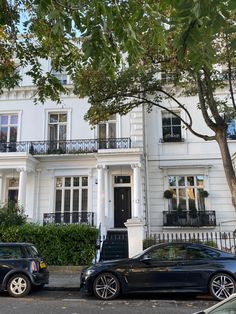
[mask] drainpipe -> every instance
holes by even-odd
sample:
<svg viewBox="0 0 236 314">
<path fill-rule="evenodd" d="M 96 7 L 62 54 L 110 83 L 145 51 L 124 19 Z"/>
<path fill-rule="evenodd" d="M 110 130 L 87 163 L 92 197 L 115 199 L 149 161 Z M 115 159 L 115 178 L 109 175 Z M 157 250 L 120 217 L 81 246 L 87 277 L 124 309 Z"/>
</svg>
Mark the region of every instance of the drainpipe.
<svg viewBox="0 0 236 314">
<path fill-rule="evenodd" d="M 144 159 L 144 167 L 145 185 L 145 189 L 144 194 L 145 192 L 146 206 L 146 215 L 147 233 L 148 238 L 150 235 L 150 224 L 149 205 L 149 195 L 148 190 L 149 192 L 148 183 L 149 185 L 148 174 L 148 164 L 147 147 L 148 149 L 147 140 L 146 119 L 146 113 L 145 104 L 142 104 L 142 108 L 143 126 L 143 141 Z"/>
</svg>

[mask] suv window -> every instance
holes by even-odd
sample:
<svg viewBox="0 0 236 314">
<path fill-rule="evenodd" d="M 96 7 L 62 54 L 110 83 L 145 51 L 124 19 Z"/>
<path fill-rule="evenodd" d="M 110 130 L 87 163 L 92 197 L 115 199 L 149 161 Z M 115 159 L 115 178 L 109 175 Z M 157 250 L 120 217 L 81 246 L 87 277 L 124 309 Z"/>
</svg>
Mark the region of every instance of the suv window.
<svg viewBox="0 0 236 314">
<path fill-rule="evenodd" d="M 22 251 L 20 246 L 1 246 L 0 249 L 0 259 L 11 259 L 20 258 L 24 258 L 24 255 Z"/>
</svg>

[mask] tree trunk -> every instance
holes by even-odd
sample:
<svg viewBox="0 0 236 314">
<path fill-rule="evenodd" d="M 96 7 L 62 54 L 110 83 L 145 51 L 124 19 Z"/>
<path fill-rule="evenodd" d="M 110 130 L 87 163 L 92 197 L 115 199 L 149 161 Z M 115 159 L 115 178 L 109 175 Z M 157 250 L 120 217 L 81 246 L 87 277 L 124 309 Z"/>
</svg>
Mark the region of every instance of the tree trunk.
<svg viewBox="0 0 236 314">
<path fill-rule="evenodd" d="M 218 143 L 220 150 L 222 158 L 225 174 L 231 193 L 232 199 L 232 203 L 236 210 L 236 179 L 231 157 L 229 149 L 225 130 L 223 131 L 221 130 L 216 132 L 216 139 Z"/>
</svg>

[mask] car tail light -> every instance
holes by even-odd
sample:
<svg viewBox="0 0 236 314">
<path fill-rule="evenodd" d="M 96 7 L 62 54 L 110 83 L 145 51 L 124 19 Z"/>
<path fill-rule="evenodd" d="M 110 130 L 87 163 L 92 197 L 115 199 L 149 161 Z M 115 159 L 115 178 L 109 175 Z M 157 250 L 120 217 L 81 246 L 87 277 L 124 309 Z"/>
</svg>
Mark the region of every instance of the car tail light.
<svg viewBox="0 0 236 314">
<path fill-rule="evenodd" d="M 31 265 L 32 272 L 37 272 L 38 271 L 38 267 L 35 261 L 33 261 L 32 260 Z"/>
</svg>

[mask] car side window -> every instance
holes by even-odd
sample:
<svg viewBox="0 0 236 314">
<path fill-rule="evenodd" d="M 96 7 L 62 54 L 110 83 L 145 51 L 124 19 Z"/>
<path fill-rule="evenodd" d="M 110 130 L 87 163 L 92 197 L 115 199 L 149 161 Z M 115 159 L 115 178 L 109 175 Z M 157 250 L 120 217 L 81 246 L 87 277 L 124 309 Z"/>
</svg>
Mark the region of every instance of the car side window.
<svg viewBox="0 0 236 314">
<path fill-rule="evenodd" d="M 1 247 L 0 248 L 0 259 L 7 259 L 22 258 L 24 257 L 22 253 L 21 248 L 18 246 L 3 246 Z"/>
<path fill-rule="evenodd" d="M 187 250 L 187 259 L 193 260 L 194 259 L 202 259 L 215 258 L 219 257 L 220 254 L 217 252 L 213 250 L 206 248 L 199 248 L 189 247 Z"/>
<path fill-rule="evenodd" d="M 154 260 L 165 261 L 182 260 L 186 258 L 186 251 L 184 246 L 182 245 L 177 246 L 171 245 L 168 246 L 158 247 L 149 252 L 148 254 L 150 257 L 150 258 Z"/>
</svg>

